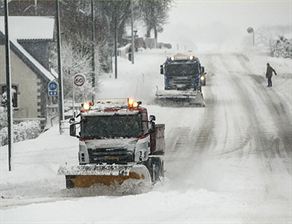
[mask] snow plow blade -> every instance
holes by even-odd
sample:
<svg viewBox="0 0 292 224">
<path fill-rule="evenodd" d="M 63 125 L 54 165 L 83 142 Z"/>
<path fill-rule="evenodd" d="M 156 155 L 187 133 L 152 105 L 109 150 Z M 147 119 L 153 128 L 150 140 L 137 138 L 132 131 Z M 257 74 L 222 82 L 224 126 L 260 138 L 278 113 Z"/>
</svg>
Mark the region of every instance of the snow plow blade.
<svg viewBox="0 0 292 224">
<path fill-rule="evenodd" d="M 107 186 L 114 185 L 122 185 L 126 181 L 131 181 L 137 183 L 151 184 L 151 178 L 148 169 L 143 165 L 79 165 L 77 166 L 64 166 L 59 168 L 58 173 L 60 175 L 65 175 L 66 183 L 66 188 L 88 188 L 97 184 L 102 184 Z"/>
<path fill-rule="evenodd" d="M 200 91 L 192 91 L 190 90 L 186 91 L 172 90 L 168 90 L 160 91 L 162 90 L 156 92 L 156 102 L 161 105 L 168 105 L 187 106 L 194 106 L 205 107 L 205 103 L 202 92 Z"/>
</svg>

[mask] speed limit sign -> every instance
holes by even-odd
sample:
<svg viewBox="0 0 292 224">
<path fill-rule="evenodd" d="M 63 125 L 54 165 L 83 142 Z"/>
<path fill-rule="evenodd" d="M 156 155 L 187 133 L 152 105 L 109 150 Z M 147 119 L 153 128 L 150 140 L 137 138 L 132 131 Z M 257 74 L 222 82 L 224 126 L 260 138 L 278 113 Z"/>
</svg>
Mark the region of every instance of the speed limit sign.
<svg viewBox="0 0 292 224">
<path fill-rule="evenodd" d="M 74 84 L 79 87 L 83 85 L 84 84 L 86 80 L 85 76 L 81 74 L 78 74 L 74 76 Z"/>
</svg>

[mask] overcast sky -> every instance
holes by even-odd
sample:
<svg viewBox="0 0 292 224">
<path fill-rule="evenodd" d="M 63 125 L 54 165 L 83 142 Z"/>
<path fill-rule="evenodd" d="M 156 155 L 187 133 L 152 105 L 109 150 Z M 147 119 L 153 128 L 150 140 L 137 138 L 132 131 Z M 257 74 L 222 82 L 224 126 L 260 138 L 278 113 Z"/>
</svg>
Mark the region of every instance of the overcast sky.
<svg viewBox="0 0 292 224">
<path fill-rule="evenodd" d="M 169 14 L 169 20 L 167 25 L 165 26 L 164 31 L 160 36 L 161 41 L 190 45 L 200 42 L 215 43 L 221 43 L 229 39 L 235 40 L 237 38 L 241 38 L 247 35 L 246 28 L 250 26 L 256 29 L 264 25 L 290 25 L 290 31 L 292 34 L 292 0 L 175 0 L 174 4 Z"/>
</svg>

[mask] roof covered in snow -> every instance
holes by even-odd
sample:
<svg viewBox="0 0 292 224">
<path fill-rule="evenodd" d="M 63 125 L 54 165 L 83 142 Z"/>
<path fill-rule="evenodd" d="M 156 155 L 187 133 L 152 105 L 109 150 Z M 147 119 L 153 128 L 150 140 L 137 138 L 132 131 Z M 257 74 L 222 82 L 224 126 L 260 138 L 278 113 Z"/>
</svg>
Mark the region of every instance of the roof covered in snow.
<svg viewBox="0 0 292 224">
<path fill-rule="evenodd" d="M 13 49 L 16 54 L 19 54 L 25 57 L 20 57 L 25 60 L 23 60 L 34 72 L 43 76 L 43 78 L 47 79 L 49 82 L 57 78 L 49 71 L 44 67 L 30 54 L 15 40 L 11 40 L 12 44 L 11 49 Z"/>
<path fill-rule="evenodd" d="M 26 64 L 37 74 L 41 76 L 48 81 L 53 81 L 56 77 L 53 73 L 49 71 L 35 58 L 18 43 L 18 40 L 35 40 L 39 39 L 44 40 L 52 40 L 54 32 L 54 19 L 50 17 L 28 16 L 9 16 L 9 36 L 11 44 L 11 50 L 21 58 L 24 62 Z M 0 36 L 4 36 L 5 32 L 4 23 L 4 17 L 0 17 Z"/>
<path fill-rule="evenodd" d="M 54 29 L 54 18 L 52 17 L 29 16 L 28 16 L 9 16 L 9 30 L 10 38 L 16 39 L 19 40 L 40 39 L 53 39 Z M 4 32 L 4 18 L 2 15 L 0 18 L 0 30 L 3 34 Z"/>
</svg>

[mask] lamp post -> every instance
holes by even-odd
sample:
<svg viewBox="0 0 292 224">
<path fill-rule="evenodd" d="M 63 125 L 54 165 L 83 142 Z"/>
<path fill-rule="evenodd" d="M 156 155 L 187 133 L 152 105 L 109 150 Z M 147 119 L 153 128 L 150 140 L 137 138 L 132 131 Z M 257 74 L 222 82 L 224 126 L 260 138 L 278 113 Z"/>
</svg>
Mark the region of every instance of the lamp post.
<svg viewBox="0 0 292 224">
<path fill-rule="evenodd" d="M 131 48 L 132 46 L 131 55 L 132 53 L 131 58 L 132 64 L 134 64 L 134 59 L 135 43 L 134 29 L 133 26 L 134 22 L 133 7 L 133 0 L 131 0 L 131 31 L 132 43 Z"/>
<path fill-rule="evenodd" d="M 6 65 L 6 82 L 7 102 L 7 109 L 8 129 L 8 166 L 10 172 L 11 170 L 11 155 L 13 139 L 13 129 L 12 124 L 13 126 L 12 104 L 11 85 L 11 76 L 10 51 L 10 47 L 9 32 L 8 25 L 9 27 L 8 19 L 9 15 L 8 4 L 8 0 L 4 0 L 4 4 L 5 24 L 5 45 Z"/>
<path fill-rule="evenodd" d="M 94 101 L 95 97 L 95 81 L 96 83 L 95 76 L 95 15 L 94 4 L 93 0 L 91 0 L 91 29 L 92 33 L 91 37 L 92 45 L 92 83 L 93 91 L 94 91 L 92 95 L 92 101 Z"/>
<path fill-rule="evenodd" d="M 59 131 L 61 135 L 63 133 L 62 124 L 64 120 L 64 102 L 63 97 L 64 99 L 63 88 L 63 81 L 62 68 L 61 53 L 60 32 L 60 17 L 59 4 L 59 0 L 56 0 L 56 17 L 57 35 L 57 46 L 58 70 L 58 80 L 59 94 L 58 98 L 59 110 Z"/>
<path fill-rule="evenodd" d="M 255 35 L 254 28 L 250 27 L 248 27 L 247 30 L 248 33 L 252 33 L 252 38 L 253 48 L 255 45 Z"/>
<path fill-rule="evenodd" d="M 114 13 L 115 11 L 114 20 L 114 49 L 115 65 L 114 75 L 115 73 L 115 79 L 117 79 L 117 74 L 118 76 L 117 71 L 118 73 L 117 68 L 117 6 L 115 2 L 114 4 Z"/>
</svg>

